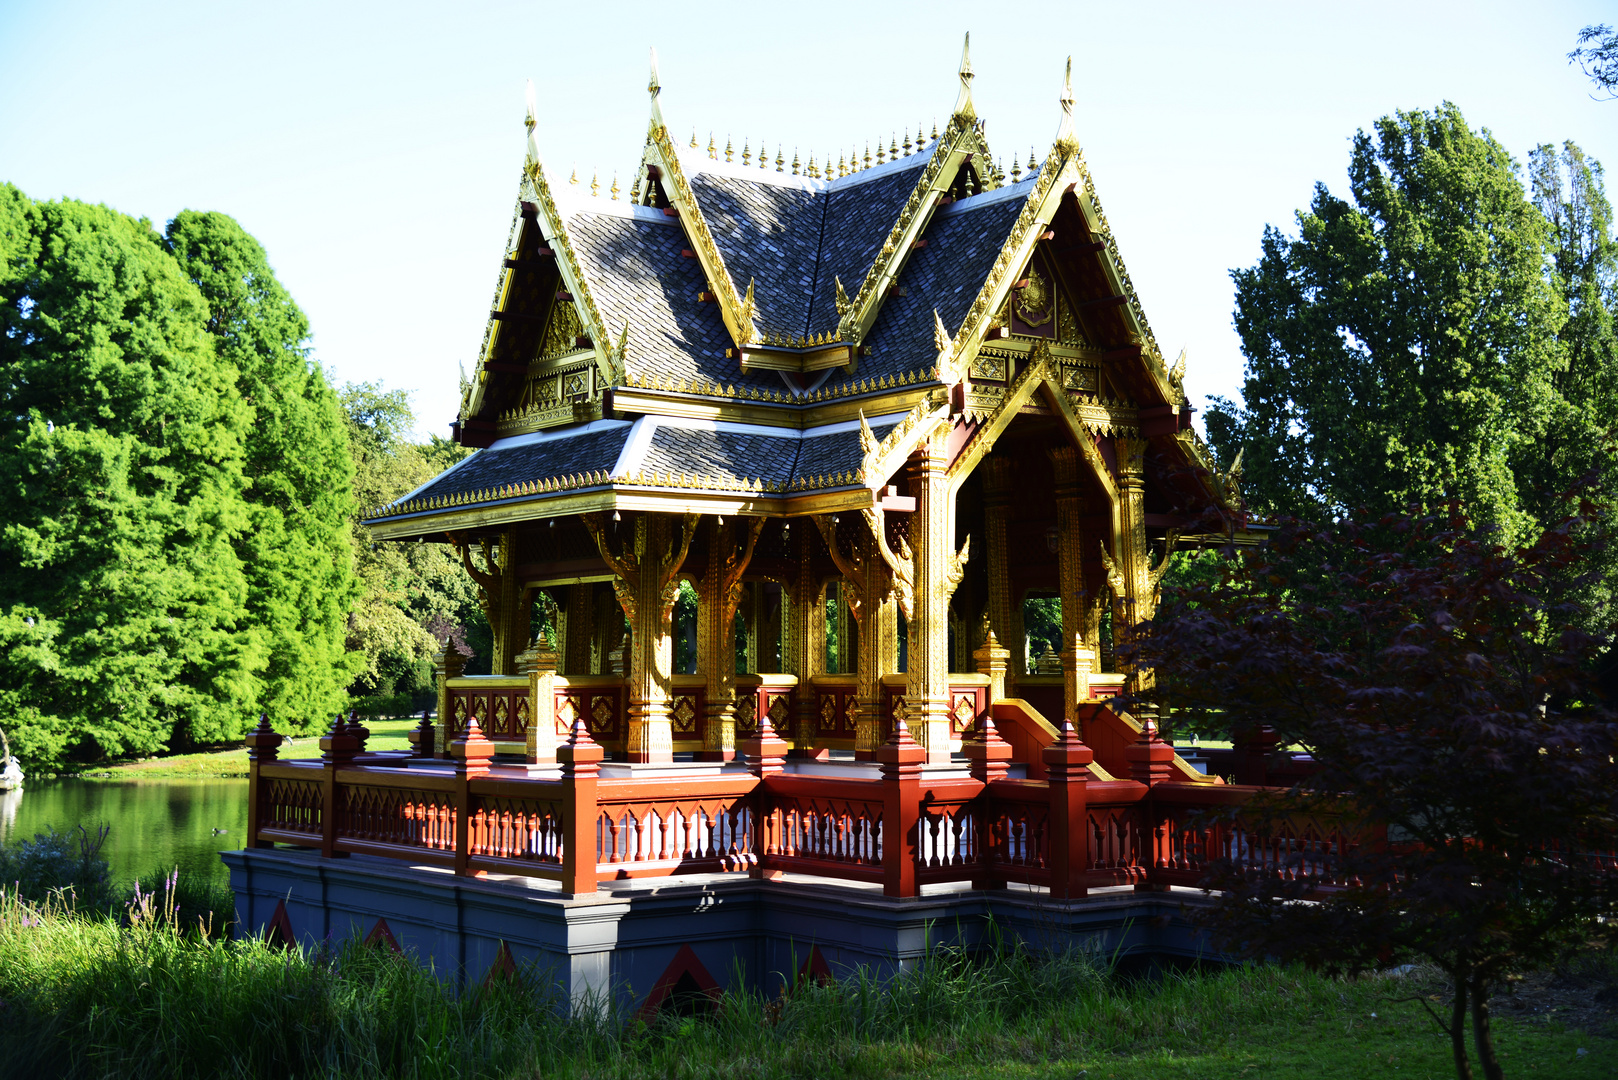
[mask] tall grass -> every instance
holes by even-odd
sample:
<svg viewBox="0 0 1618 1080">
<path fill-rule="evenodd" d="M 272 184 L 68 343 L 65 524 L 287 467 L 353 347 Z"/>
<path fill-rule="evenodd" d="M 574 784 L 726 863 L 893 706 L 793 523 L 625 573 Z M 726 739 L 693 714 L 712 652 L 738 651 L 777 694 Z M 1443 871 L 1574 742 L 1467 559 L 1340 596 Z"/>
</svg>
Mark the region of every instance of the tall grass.
<svg viewBox="0 0 1618 1080">
<path fill-rule="evenodd" d="M 120 915 L 86 916 L 53 899 L 34 904 L 8 891 L 0 902 L 0 1077 L 348 1076 L 359 1077 L 750 1077 L 894 1075 L 946 1065 L 952 1070 L 995 1064 L 1050 1061 L 1082 1052 L 1138 1051 L 1146 1045 L 1214 1045 L 1281 1010 L 1313 1012 L 1340 1004 L 1349 987 L 1298 971 L 1274 968 L 1163 975 L 1149 982 L 1119 979 L 1102 959 L 1077 951 L 1044 956 L 1004 943 L 981 954 L 939 949 L 914 970 L 883 980 L 865 971 L 829 984 L 803 983 L 776 997 L 736 989 L 723 995 L 710 1015 L 638 1019 L 605 1000 L 570 1008 L 546 972 L 529 968 L 511 980 L 461 987 L 403 956 L 348 940 L 335 947 L 285 951 L 258 940 L 227 941 L 181 912 L 173 889 L 135 899 Z"/>
</svg>

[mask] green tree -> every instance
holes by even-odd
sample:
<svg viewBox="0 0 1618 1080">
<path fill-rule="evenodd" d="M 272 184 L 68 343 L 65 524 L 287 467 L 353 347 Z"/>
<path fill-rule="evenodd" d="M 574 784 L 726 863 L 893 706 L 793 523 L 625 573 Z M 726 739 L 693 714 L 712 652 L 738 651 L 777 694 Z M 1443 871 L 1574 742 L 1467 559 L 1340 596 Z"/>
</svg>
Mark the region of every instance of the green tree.
<svg viewBox="0 0 1618 1080">
<path fill-rule="evenodd" d="M 1559 412 L 1556 374 L 1567 362 L 1558 334 L 1567 318 L 1567 303 L 1547 273 L 1551 227 L 1526 195 L 1514 160 L 1487 131 L 1472 132 L 1457 108 L 1448 102 L 1432 112 L 1400 112 L 1354 138 L 1349 170 L 1350 202 L 1317 185 L 1309 211 L 1298 214 L 1299 235 L 1293 240 L 1267 227 L 1259 265 L 1232 273 L 1237 288 L 1235 321 L 1247 360 L 1243 407 L 1218 399 L 1208 415 L 1209 438 L 1226 461 L 1245 446 L 1245 478 L 1251 500 L 1260 508 L 1318 517 L 1363 508 L 1384 513 L 1457 495 L 1477 521 L 1501 525 L 1509 538 L 1523 537 L 1533 527 L 1516 474 Z"/>
<path fill-rule="evenodd" d="M 241 625 L 248 587 L 235 546 L 250 520 L 244 496 L 243 440 L 250 413 L 235 393 L 235 372 L 213 349 L 207 304 L 147 222 L 78 202 L 34 203 L 12 185 L 0 185 L 0 500 L 0 705 L 19 755 L 36 763 L 154 752 L 168 745 L 231 738 L 251 708 L 263 657 L 260 639 Z"/>
<path fill-rule="evenodd" d="M 1601 96 L 1618 99 L 1618 33 L 1608 24 L 1597 24 L 1584 27 L 1577 38 L 1579 46 L 1568 54 L 1569 63 L 1577 63 L 1596 86 Z"/>
<path fill-rule="evenodd" d="M 238 393 L 253 415 L 244 437 L 249 525 L 236 541 L 247 579 L 246 625 L 257 635 L 266 662 L 259 674 L 258 705 L 280 723 L 303 731 L 341 707 L 355 667 L 345 651 L 348 614 L 358 590 L 352 568 L 353 467 L 344 412 L 320 368 L 308 361 L 308 320 L 276 278 L 259 243 L 225 214 L 184 211 L 167 225 L 167 246 L 209 304 L 208 326 L 219 357 L 235 367 Z"/>
<path fill-rule="evenodd" d="M 423 691 L 432 684 L 429 662 L 441 642 L 426 628 L 466 627 L 468 641 L 483 654 L 470 663 L 468 670 L 487 669 L 488 630 L 471 581 L 446 545 L 376 542 L 356 518 L 353 527 L 355 568 L 362 590 L 348 620 L 347 647 L 360 658 L 353 691 L 386 696 Z M 406 393 L 373 383 L 348 384 L 340 391 L 354 463 L 354 501 L 360 515 L 407 494 L 465 455 L 466 450 L 437 437 L 424 446 L 409 441 L 414 418 Z"/>
</svg>

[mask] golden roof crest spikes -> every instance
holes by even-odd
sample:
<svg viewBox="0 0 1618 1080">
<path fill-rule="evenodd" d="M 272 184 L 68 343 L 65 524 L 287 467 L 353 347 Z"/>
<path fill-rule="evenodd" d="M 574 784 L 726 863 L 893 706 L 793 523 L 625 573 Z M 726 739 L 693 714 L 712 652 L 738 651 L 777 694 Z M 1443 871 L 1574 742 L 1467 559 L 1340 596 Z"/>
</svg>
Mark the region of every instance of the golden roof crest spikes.
<svg viewBox="0 0 1618 1080">
<path fill-rule="evenodd" d="M 695 149 L 699 147 L 695 128 L 693 128 L 689 144 L 690 148 Z"/>
<path fill-rule="evenodd" d="M 885 164 L 885 149 L 878 139 L 877 148 L 876 162 L 878 166 Z"/>
<path fill-rule="evenodd" d="M 797 149 L 795 148 L 794 158 L 793 158 L 791 163 L 792 169 L 792 175 L 800 175 L 800 158 Z"/>
<path fill-rule="evenodd" d="M 709 159 L 718 161 L 718 152 L 712 131 L 710 137 L 707 149 Z"/>
<path fill-rule="evenodd" d="M 615 171 L 610 189 L 610 197 L 612 201 L 617 201 L 620 193 L 620 189 L 617 176 Z"/>
<path fill-rule="evenodd" d="M 1013 157 L 1011 168 L 1010 176 L 1013 184 L 1018 183 L 1021 177 L 1021 167 L 1019 162 L 1016 157 Z"/>
<path fill-rule="evenodd" d="M 958 117 L 975 118 L 976 114 L 971 95 L 971 83 L 974 75 L 969 56 L 970 35 L 967 31 L 963 43 L 963 49 L 958 73 L 961 86 L 952 114 Z"/>
<path fill-rule="evenodd" d="M 775 161 L 776 171 L 783 174 L 784 170 L 785 160 L 783 156 L 783 147 L 778 143 L 778 149 Z"/>
<path fill-rule="evenodd" d="M 590 188 L 590 193 L 592 197 L 599 197 L 599 186 L 598 173 L 593 173 Z"/>
<path fill-rule="evenodd" d="M 742 153 L 742 162 L 744 166 L 750 165 L 751 159 L 750 142 L 744 139 L 744 149 Z"/>
<path fill-rule="evenodd" d="M 727 142 L 725 148 L 725 160 L 728 164 L 733 161 L 733 150 L 731 138 L 727 134 Z"/>
</svg>

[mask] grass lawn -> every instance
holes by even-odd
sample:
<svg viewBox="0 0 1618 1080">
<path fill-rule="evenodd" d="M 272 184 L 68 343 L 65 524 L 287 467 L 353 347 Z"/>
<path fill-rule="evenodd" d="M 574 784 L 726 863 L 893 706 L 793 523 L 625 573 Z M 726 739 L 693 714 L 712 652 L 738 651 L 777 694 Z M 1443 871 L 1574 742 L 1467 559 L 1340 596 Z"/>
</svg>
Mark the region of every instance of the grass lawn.
<svg viewBox="0 0 1618 1080">
<path fill-rule="evenodd" d="M 575 1078 L 964 1078 L 968 1080 L 1140 1080 L 1144 1078 L 1446 1078 L 1454 1075 L 1444 1038 L 1414 999 L 1443 994 L 1442 980 L 1426 971 L 1339 981 L 1296 968 L 1254 966 L 1125 978 L 1086 954 L 1045 957 L 1010 948 L 983 957 L 939 952 L 913 972 L 886 982 L 858 975 L 824 986 L 810 984 L 783 998 L 730 992 L 710 1015 L 664 1015 L 643 1023 L 621 1007 L 567 1011 L 544 971 L 524 971 L 511 981 L 457 988 L 402 956 L 350 942 L 309 952 L 286 952 L 257 941 L 212 940 L 182 928 L 195 914 L 166 918 L 161 901 L 132 918 L 89 917 L 0 897 L 0 1078 L 232 1076 Z M 1497 1033 L 1508 1077 L 1604 1078 L 1618 1075 L 1618 1040 L 1543 1018 L 1498 1020 Z M 1615 967 L 1602 957 L 1594 967 L 1611 986 Z M 1589 1027 L 1608 1028 L 1614 1018 L 1606 1008 Z"/>
<path fill-rule="evenodd" d="M 98 769 L 79 774 L 81 778 L 110 780 L 245 777 L 248 773 L 247 751 L 245 746 L 225 750 L 151 758 L 126 764 Z M 419 724 L 419 717 L 392 718 L 366 721 L 371 734 L 367 742 L 367 750 L 409 750 L 407 734 Z M 283 758 L 311 758 L 320 756 L 319 734 L 285 740 L 279 752 Z"/>
</svg>

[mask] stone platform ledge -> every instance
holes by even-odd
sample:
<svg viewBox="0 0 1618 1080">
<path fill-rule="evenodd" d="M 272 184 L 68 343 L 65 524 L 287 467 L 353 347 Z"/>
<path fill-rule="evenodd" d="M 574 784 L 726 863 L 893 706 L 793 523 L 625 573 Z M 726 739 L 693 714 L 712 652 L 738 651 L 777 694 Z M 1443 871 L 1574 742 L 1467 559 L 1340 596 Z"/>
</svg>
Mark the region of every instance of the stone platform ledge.
<svg viewBox="0 0 1618 1080">
<path fill-rule="evenodd" d="M 994 926 L 1003 937 L 1043 950 L 1080 946 L 1103 955 L 1220 959 L 1187 918 L 1190 909 L 1207 903 L 1199 890 L 1139 893 L 1127 888 L 1103 890 L 1078 900 L 1052 900 L 1045 889 L 1026 887 L 978 891 L 965 886 L 931 886 L 916 898 L 888 898 L 875 886 L 793 874 L 766 883 L 737 874 L 703 874 L 609 882 L 595 895 L 565 898 L 555 883 L 519 877 L 460 878 L 436 868 L 359 855 L 334 860 L 294 848 L 222 852 L 236 899 L 237 934 L 263 934 L 273 926 L 306 946 L 356 936 L 394 944 L 456 982 L 476 982 L 510 963 L 545 970 L 576 1004 L 614 999 L 622 1006 L 635 1006 L 688 972 L 698 985 L 745 985 L 771 993 L 803 973 L 844 975 L 864 966 L 882 975 L 911 967 L 934 945 L 982 945 Z"/>
</svg>

